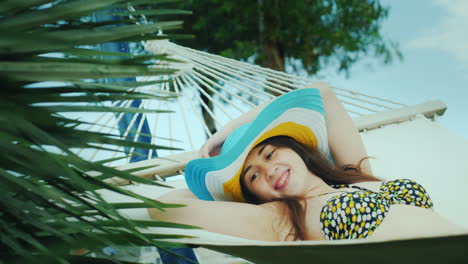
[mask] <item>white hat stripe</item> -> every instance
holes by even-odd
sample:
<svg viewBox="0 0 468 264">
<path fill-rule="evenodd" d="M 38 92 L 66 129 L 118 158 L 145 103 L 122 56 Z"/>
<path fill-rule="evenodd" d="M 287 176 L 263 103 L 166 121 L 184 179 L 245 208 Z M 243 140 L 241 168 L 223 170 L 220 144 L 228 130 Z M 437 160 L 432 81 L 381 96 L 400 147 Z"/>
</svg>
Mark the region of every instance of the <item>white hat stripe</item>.
<svg viewBox="0 0 468 264">
<path fill-rule="evenodd" d="M 224 197 L 223 187 L 224 183 L 230 180 L 238 171 L 243 164 L 248 154 L 253 147 L 254 142 L 265 133 L 280 124 L 286 122 L 294 122 L 306 126 L 312 130 L 318 142 L 318 148 L 327 158 L 330 155 L 328 145 L 326 125 L 324 116 L 319 112 L 313 110 L 301 108 L 290 108 L 273 121 L 254 138 L 237 158 L 237 159 L 228 166 L 223 169 L 215 171 L 211 171 L 206 174 L 205 181 L 208 190 L 215 200 L 233 200 L 228 197 Z"/>
</svg>

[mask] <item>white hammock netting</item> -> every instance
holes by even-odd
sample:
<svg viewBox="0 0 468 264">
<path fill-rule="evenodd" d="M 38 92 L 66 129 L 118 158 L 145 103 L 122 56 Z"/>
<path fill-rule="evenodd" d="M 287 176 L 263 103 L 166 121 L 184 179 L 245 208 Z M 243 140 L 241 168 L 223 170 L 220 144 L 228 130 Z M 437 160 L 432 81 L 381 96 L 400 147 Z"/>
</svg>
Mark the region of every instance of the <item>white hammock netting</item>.
<svg viewBox="0 0 468 264">
<path fill-rule="evenodd" d="M 154 54 L 169 54 L 171 58 L 182 62 L 172 62 L 162 61 L 157 63 L 155 67 L 175 69 L 179 70 L 172 76 L 139 77 L 139 81 L 148 81 L 163 80 L 167 82 L 139 87 L 135 90 L 157 95 L 176 94 L 177 98 L 170 100 L 142 100 L 138 107 L 142 109 L 158 109 L 172 111 L 172 113 L 140 114 L 135 114 L 124 131 L 119 131 L 123 138 L 131 135 L 131 140 L 137 141 L 146 120 L 151 133 L 151 143 L 180 149 L 184 152 L 193 151 L 199 148 L 211 133 L 205 119 L 212 119 L 217 129 L 257 105 L 271 100 L 276 96 L 292 90 L 301 88 L 312 82 L 312 80 L 264 68 L 244 62 L 238 61 L 177 45 L 166 40 L 154 40 L 145 43 L 145 49 Z M 353 118 L 360 118 L 384 111 L 407 107 L 403 104 L 353 91 L 335 87 L 335 91 Z M 118 124 L 125 114 L 103 113 L 86 119 L 92 124 L 82 127 L 82 129 L 114 134 L 119 136 Z M 119 153 L 110 151 L 81 149 L 76 151 L 79 155 L 93 161 L 118 157 Z M 172 150 L 158 150 L 158 158 L 181 152 Z M 112 106 L 119 104 L 124 107 L 131 107 L 132 100 L 121 102 L 115 102 Z M 129 159 L 117 161 L 107 165 L 115 166 L 129 163 Z M 132 155 L 135 149 L 130 149 Z M 366 128 L 360 127 L 361 131 Z"/>
</svg>

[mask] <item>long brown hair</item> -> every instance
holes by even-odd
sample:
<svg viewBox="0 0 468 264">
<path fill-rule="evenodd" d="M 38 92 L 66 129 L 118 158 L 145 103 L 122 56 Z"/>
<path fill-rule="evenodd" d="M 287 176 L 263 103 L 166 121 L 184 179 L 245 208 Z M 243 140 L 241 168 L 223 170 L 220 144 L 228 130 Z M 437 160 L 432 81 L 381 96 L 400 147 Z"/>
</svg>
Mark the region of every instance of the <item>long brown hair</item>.
<svg viewBox="0 0 468 264">
<path fill-rule="evenodd" d="M 347 164 L 342 167 L 338 167 L 332 164 L 321 152 L 314 148 L 311 148 L 287 136 L 276 136 L 263 141 L 256 146 L 271 145 L 277 147 L 284 147 L 289 148 L 297 153 L 302 159 L 310 172 L 320 178 L 329 185 L 340 184 L 349 184 L 367 181 L 379 181 L 381 180 L 371 175 L 364 174 L 360 168 L 362 161 L 368 157 L 364 157 L 358 164 Z M 306 197 L 287 197 L 274 200 L 282 202 L 288 210 L 288 213 L 292 226 L 291 230 L 288 235 L 292 235 L 294 240 L 304 240 L 306 235 L 305 215 L 306 211 Z M 254 193 L 247 189 L 241 177 L 240 182 L 242 192 L 245 199 L 248 203 L 259 204 L 273 201 L 261 201 Z"/>
</svg>

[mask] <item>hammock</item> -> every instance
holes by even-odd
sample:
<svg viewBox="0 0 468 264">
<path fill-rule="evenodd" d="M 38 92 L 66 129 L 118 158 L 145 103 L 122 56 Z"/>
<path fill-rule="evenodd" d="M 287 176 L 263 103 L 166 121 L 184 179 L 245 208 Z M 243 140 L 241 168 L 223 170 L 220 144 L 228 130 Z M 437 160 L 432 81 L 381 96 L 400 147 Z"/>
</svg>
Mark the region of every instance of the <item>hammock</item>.
<svg viewBox="0 0 468 264">
<path fill-rule="evenodd" d="M 162 92 L 179 95 L 174 100 L 153 102 L 145 99 L 138 107 L 176 111 L 170 114 L 146 114 L 145 118 L 134 117 L 125 131 L 119 131 L 124 137 L 131 133 L 137 142 L 143 124 L 141 120 L 146 119 L 150 124 L 152 144 L 163 145 L 183 149 L 178 152 L 174 150 L 158 151 L 160 158 L 122 165 L 114 162 L 110 164 L 125 169 L 155 165 L 150 169 L 145 169 L 135 173 L 140 176 L 157 179 L 183 174 L 183 168 L 188 161 L 196 157 L 196 151 L 214 130 L 257 105 L 270 100 L 276 96 L 302 87 L 312 81 L 308 79 L 267 69 L 244 62 L 233 60 L 180 46 L 165 40 L 146 41 L 144 49 L 155 54 L 167 53 L 177 61 L 165 63 L 162 67 L 179 69 L 177 73 L 169 77 L 144 77 L 140 81 L 164 80 L 167 82 L 139 87 L 138 91 L 160 94 Z M 191 231 L 183 233 L 199 237 L 180 241 L 189 245 L 196 245 L 244 258 L 257 263 L 303 263 L 311 261 L 324 261 L 328 263 L 342 263 L 352 258 L 364 262 L 378 261 L 389 262 L 394 260 L 385 256 L 408 257 L 431 263 L 457 261 L 464 258 L 464 252 L 468 245 L 468 235 L 404 239 L 396 241 L 327 241 L 269 242 L 249 240 L 201 231 Z M 410 140 L 417 141 L 418 135 L 412 138 L 410 134 L 421 130 L 428 135 L 425 126 L 438 133 L 441 126 L 433 127 L 436 116 L 443 114 L 446 108 L 442 102 L 434 101 L 411 106 L 341 88 L 335 87 L 335 92 L 351 115 L 362 135 L 371 156 L 387 161 L 388 148 L 380 146 L 383 137 L 385 142 L 389 141 L 388 134 L 392 141 L 409 136 Z M 96 117 L 85 129 L 118 134 L 116 123 L 123 117 L 105 113 Z M 124 187 L 153 199 L 168 189 L 137 184 Z M 99 160 L 103 157 L 109 158 L 109 153 L 103 152 L 80 150 L 78 154 L 92 160 Z M 130 218 L 149 220 L 146 210 L 132 210 L 123 212 Z M 122 201 L 129 202 L 128 197 L 120 197 L 116 194 L 102 191 L 104 198 L 114 202 Z M 373 167 L 377 175 L 385 177 L 389 167 L 373 161 Z M 408 128 L 400 130 L 404 135 L 399 137 L 391 130 L 395 124 L 406 124 Z M 468 155 L 468 142 L 453 141 L 449 146 L 463 146 L 463 155 Z M 427 179 L 410 176 L 427 187 Z M 396 161 L 399 167 L 400 172 L 407 168 L 408 162 L 401 164 Z M 115 184 L 131 184 L 119 179 L 110 179 Z M 401 148 L 402 153 L 410 155 L 411 150 Z M 204 122 L 210 119 L 214 120 L 214 127 Z M 132 101 L 126 101 L 121 104 L 127 106 L 132 105 Z M 167 230 L 166 232 L 174 234 L 180 230 Z M 467 221 L 468 215 L 464 215 L 460 221 Z M 400 173 L 395 173 L 392 177 L 398 177 Z M 131 127 L 138 127 L 137 132 Z M 180 188 L 184 183 L 177 183 Z M 416 162 L 418 154 L 414 154 Z M 164 230 L 158 229 L 158 234 Z M 178 141 L 168 140 L 172 138 Z"/>
<path fill-rule="evenodd" d="M 329 264 L 358 263 L 388 263 L 417 261 L 423 263 L 461 263 L 466 260 L 466 250 L 468 243 L 468 234 L 447 236 L 375 241 L 362 240 L 312 241 L 278 242 L 270 242 L 246 239 L 200 230 L 186 230 L 151 228 L 143 232 L 163 234 L 180 234 L 194 236 L 196 238 L 189 238 L 173 240 L 192 246 L 200 246 L 230 255 L 238 256 L 257 264 L 288 263 L 325 263 Z M 124 188 L 151 197 L 171 190 L 167 188 L 138 184 L 125 186 Z M 119 211 L 124 215 L 132 219 L 150 220 L 145 209 L 127 209 Z M 127 197 L 110 192 L 102 191 L 103 198 L 115 202 L 133 202 Z M 186 184 L 182 181 L 170 181 L 166 183 L 176 188 L 184 188 Z M 208 262 L 212 263 L 227 263 L 225 262 Z M 231 258 L 232 263 L 244 263 L 242 262 L 234 262 Z M 205 263 L 202 258 L 200 263 Z"/>
<path fill-rule="evenodd" d="M 170 54 L 172 58 L 182 62 L 158 62 L 158 67 L 178 69 L 177 73 L 169 77 L 142 77 L 139 81 L 157 81 L 162 79 L 167 82 L 138 87 L 137 91 L 158 94 L 174 94 L 179 97 L 171 101 L 159 101 L 143 100 L 138 105 L 138 109 L 159 109 L 175 112 L 167 114 L 137 114 L 130 120 L 127 128 L 118 132 L 118 124 L 125 115 L 120 113 L 116 118 L 112 113 L 105 113 L 95 116 L 84 129 L 120 135 L 125 138 L 132 134 L 131 140 L 137 142 L 141 135 L 148 136 L 141 132 L 146 119 L 149 123 L 151 134 L 151 143 L 182 149 L 182 151 L 168 150 L 158 150 L 158 154 L 173 161 L 153 161 L 160 167 L 139 172 L 138 175 L 149 177 L 165 177 L 179 174 L 186 162 L 195 157 L 194 151 L 198 149 L 212 133 L 213 129 L 204 121 L 212 119 L 216 129 L 254 107 L 289 91 L 300 88 L 312 82 L 310 79 L 268 69 L 181 46 L 165 40 L 154 40 L 145 42 L 145 50 L 155 54 Z M 430 101 L 419 105 L 411 106 L 346 89 L 334 87 L 335 92 L 355 121 L 359 130 L 363 131 L 389 124 L 408 120 L 421 113 L 429 118 L 442 114 L 447 107 L 440 101 Z M 80 148 L 76 153 L 93 161 L 116 157 L 118 152 L 111 153 L 101 150 L 88 151 Z M 112 106 L 132 107 L 133 99 L 119 103 L 115 102 Z M 114 162 L 107 164 L 113 166 L 129 163 L 130 157 L 126 161 Z M 129 149 L 130 155 L 135 154 L 135 149 Z M 139 165 L 152 165 L 147 162 Z M 100 147 L 110 147 L 101 144 Z M 151 150 L 148 156 L 152 156 Z"/>
</svg>

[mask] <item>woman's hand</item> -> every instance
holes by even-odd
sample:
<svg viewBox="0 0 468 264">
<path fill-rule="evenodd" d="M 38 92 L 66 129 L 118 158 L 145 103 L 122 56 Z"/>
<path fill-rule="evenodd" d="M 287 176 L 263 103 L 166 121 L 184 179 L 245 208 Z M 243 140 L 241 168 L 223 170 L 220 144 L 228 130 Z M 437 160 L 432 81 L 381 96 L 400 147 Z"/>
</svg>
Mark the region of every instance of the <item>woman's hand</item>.
<svg viewBox="0 0 468 264">
<path fill-rule="evenodd" d="M 202 158 L 206 158 L 216 156 L 220 154 L 222 146 L 224 142 L 227 137 L 232 131 L 228 132 L 228 129 L 223 127 L 224 128 L 218 131 L 209 138 L 200 149 L 199 152 L 199 156 Z"/>
<path fill-rule="evenodd" d="M 331 91 L 331 87 L 328 83 L 320 81 L 318 82 L 314 82 L 306 85 L 302 88 L 314 88 L 319 89 L 322 93 L 326 92 L 330 92 Z"/>
<path fill-rule="evenodd" d="M 239 117 L 231 121 L 223 127 L 206 141 L 206 143 L 200 148 L 199 153 L 200 158 L 206 158 L 216 156 L 220 154 L 222 146 L 227 137 L 237 128 L 242 125 L 246 123 L 252 122 L 258 114 L 269 102 L 263 104 L 255 107 L 249 111 L 243 114 Z"/>
</svg>

